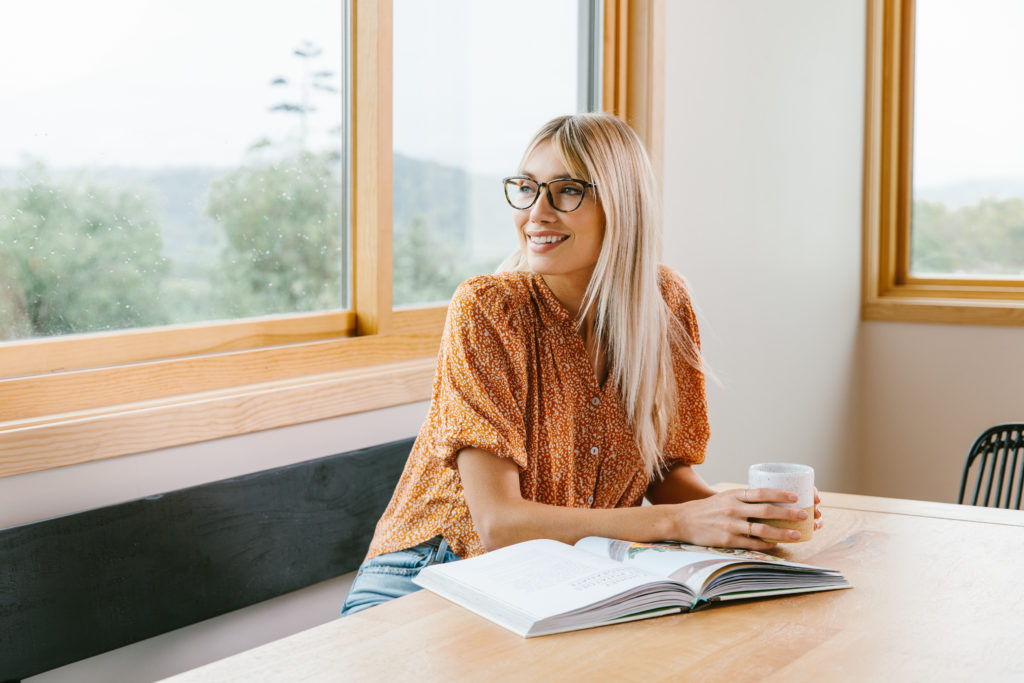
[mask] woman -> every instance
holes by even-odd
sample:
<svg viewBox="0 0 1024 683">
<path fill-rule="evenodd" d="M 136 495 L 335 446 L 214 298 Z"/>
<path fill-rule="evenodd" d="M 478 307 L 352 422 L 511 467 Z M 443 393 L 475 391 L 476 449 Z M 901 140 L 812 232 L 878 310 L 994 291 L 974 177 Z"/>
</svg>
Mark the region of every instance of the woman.
<svg viewBox="0 0 1024 683">
<path fill-rule="evenodd" d="M 429 412 L 342 611 L 346 615 L 418 589 L 410 580 L 428 564 L 457 560 L 531 538 L 550 538 L 572 543 L 590 534 L 639 541 L 678 540 L 696 544 L 766 550 L 798 533 L 747 521 L 751 518 L 800 519 L 807 513 L 771 503 L 795 502 L 796 495 L 776 490 L 735 490 L 716 494 L 690 466 L 702 462 L 709 433 L 697 324 L 684 283 L 672 270 L 659 266 L 660 226 L 650 162 L 637 135 L 624 123 L 607 113 L 557 117 L 539 130 L 527 148 L 517 174 L 503 181 L 521 249 L 494 275 L 471 278 L 459 287 L 449 307 Z M 654 505 L 640 506 L 645 495 Z"/>
</svg>

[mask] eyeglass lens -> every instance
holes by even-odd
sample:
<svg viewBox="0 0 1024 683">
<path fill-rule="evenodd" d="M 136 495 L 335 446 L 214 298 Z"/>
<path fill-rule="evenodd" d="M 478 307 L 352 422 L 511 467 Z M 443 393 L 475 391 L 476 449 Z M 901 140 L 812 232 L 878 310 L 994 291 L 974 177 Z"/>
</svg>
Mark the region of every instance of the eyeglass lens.
<svg viewBox="0 0 1024 683">
<path fill-rule="evenodd" d="M 573 180 L 558 180 L 545 184 L 549 200 L 557 210 L 565 212 L 573 211 L 580 206 L 586 189 L 583 183 Z M 505 182 L 506 195 L 509 202 L 515 209 L 529 209 L 537 200 L 540 184 L 535 181 L 524 178 L 511 178 Z"/>
</svg>

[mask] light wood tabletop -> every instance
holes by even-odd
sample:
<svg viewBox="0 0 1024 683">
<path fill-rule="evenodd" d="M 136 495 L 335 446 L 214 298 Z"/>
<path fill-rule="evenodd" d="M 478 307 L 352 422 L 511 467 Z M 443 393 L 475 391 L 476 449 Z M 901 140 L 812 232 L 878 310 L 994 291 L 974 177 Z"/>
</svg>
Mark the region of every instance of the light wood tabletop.
<svg viewBox="0 0 1024 683">
<path fill-rule="evenodd" d="M 422 591 L 174 677 L 174 681 L 456 680 L 815 681 L 1024 681 L 1024 581 L 1024 512 L 842 494 L 822 493 L 825 527 L 808 543 L 785 546 L 779 556 L 838 569 L 854 584 L 854 589 L 718 605 L 701 611 L 526 640 L 429 592 Z"/>
</svg>

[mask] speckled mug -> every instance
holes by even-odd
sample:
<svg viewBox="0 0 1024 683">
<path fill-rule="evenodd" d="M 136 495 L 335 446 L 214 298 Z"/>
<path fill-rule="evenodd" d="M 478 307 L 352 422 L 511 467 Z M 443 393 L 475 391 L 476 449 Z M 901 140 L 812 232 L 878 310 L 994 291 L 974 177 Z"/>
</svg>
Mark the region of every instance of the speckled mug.
<svg viewBox="0 0 1024 683">
<path fill-rule="evenodd" d="M 760 488 L 780 489 L 796 493 L 800 497 L 795 504 L 781 504 L 787 507 L 801 508 L 807 512 L 807 520 L 795 521 L 752 518 L 752 521 L 760 522 L 782 529 L 794 529 L 802 533 L 798 543 L 812 539 L 814 527 L 814 469 L 807 465 L 784 463 L 764 463 L 750 466 L 748 476 L 748 484 L 751 489 Z"/>
</svg>

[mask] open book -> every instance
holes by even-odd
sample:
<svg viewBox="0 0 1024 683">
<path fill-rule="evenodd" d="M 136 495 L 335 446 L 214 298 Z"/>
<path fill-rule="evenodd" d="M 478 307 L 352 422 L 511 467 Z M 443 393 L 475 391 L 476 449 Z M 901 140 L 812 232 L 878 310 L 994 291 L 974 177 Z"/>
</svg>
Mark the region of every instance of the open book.
<svg viewBox="0 0 1024 683">
<path fill-rule="evenodd" d="M 796 563 L 753 551 L 701 547 L 675 543 L 638 543 L 588 536 L 572 546 L 553 540 L 533 540 L 502 548 L 467 560 L 429 566 L 419 573 L 414 582 L 526 638 L 694 610 L 713 602 L 848 588 L 851 584 L 836 570 Z"/>
</svg>

